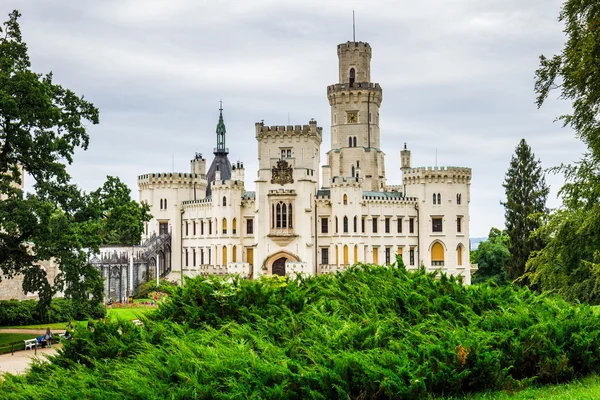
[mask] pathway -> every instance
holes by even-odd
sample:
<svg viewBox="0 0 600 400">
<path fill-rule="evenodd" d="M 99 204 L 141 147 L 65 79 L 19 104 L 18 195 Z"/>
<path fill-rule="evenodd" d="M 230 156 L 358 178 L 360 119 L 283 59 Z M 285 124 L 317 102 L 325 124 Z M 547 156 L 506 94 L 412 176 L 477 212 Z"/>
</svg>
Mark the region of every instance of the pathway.
<svg viewBox="0 0 600 400">
<path fill-rule="evenodd" d="M 53 355 L 57 353 L 57 348 L 61 345 L 55 345 L 51 348 L 37 349 L 37 357 L 34 350 L 16 351 L 12 356 L 11 353 L 0 355 L 0 374 L 4 373 L 21 374 L 25 372 L 34 359 L 46 360 L 46 355 Z"/>
<path fill-rule="evenodd" d="M 29 334 L 36 335 L 45 334 L 47 330 L 43 328 L 39 329 L 30 329 L 8 328 L 0 328 L 0 333 L 16 333 Z M 52 330 L 53 335 L 54 334 L 65 333 L 65 330 L 58 329 L 56 330 Z"/>
</svg>

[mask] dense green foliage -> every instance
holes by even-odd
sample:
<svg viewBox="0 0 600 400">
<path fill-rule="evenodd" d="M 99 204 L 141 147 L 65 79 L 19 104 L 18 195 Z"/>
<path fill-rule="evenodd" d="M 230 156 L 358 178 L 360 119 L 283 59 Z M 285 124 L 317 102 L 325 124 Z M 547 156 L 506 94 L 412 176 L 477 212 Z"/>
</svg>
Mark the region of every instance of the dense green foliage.
<svg viewBox="0 0 600 400">
<path fill-rule="evenodd" d="M 88 263 L 88 250 L 97 250 L 100 245 L 117 241 L 128 244 L 139 241 L 143 221 L 149 220 L 148 207 L 131 200 L 128 187 L 115 178 L 108 177 L 106 185 L 88 195 L 71 183 L 65 163 L 71 163 L 74 152 L 77 148 L 87 149 L 89 138 L 86 123 L 97 124 L 99 120 L 98 109 L 90 102 L 54 82 L 52 74 L 41 75 L 32 71 L 26 44 L 23 40 L 18 21 L 20 14 L 15 10 L 0 28 L 0 195 L 0 274 L 9 277 L 19 274 L 23 275 L 23 290 L 27 293 L 39 293 L 41 308 L 47 308 L 54 293 L 63 291 L 66 297 L 83 302 L 90 298 L 99 304 L 102 300 L 102 281 L 98 271 Z M 53 259 L 61 268 L 54 282 L 48 282 L 46 274 L 38 262 Z M 23 171 L 33 178 L 32 192 L 25 194 L 21 188 Z"/>
<path fill-rule="evenodd" d="M 471 251 L 471 261 L 478 265 L 478 270 L 472 281 L 475 284 L 491 280 L 499 284 L 505 284 L 508 278 L 507 273 L 507 268 L 510 257 L 510 253 L 508 248 L 509 244 L 509 238 L 505 231 L 501 231 L 496 228 L 491 228 L 486 241 L 480 242 L 476 250 Z"/>
<path fill-rule="evenodd" d="M 136 288 L 136 293 L 134 297 L 137 299 L 142 299 L 151 298 L 150 293 L 160 291 L 158 292 L 169 293 L 174 286 L 172 283 L 164 279 L 160 279 L 158 289 L 154 280 L 149 281 L 141 284 Z"/>
<path fill-rule="evenodd" d="M 572 102 L 572 112 L 560 117 L 565 126 L 571 127 L 588 148 L 579 163 L 558 167 L 557 171 L 564 173 L 566 181 L 560 192 L 563 202 L 562 207 L 549 216 L 547 223 L 537 234 L 548 242 L 545 247 L 530 260 L 527 273 L 528 279 L 544 290 L 555 290 L 571 300 L 577 300 L 600 304 L 600 197 L 600 121 L 597 114 L 600 104 L 600 9 L 596 0 L 566 0 L 558 19 L 564 24 L 567 41 L 561 53 L 550 58 L 540 56 L 541 65 L 537 72 L 536 89 L 539 107 L 543 104 L 551 91 L 558 90 L 561 98 Z"/>
<path fill-rule="evenodd" d="M 334 276 L 327 275 L 304 279 L 268 278 L 256 281 L 195 278 L 176 290 L 138 327 L 122 320 L 95 323 L 93 331 L 81 327 L 50 365 L 37 367 L 27 376 L 7 376 L 0 386 L 0 390 L 8 399 L 35 398 L 300 398 L 416 398 L 451 395 L 516 386 L 523 382 L 559 382 L 600 370 L 600 321 L 587 306 L 573 306 L 557 298 L 537 295 L 524 288 L 487 284 L 465 287 L 457 280 L 443 276 L 438 280 L 424 271 L 408 272 L 404 268 L 362 266 Z"/>
<path fill-rule="evenodd" d="M 546 184 L 540 160 L 536 160 L 530 146 L 526 143 L 525 139 L 521 139 L 510 162 L 510 166 L 506 174 L 503 186 L 505 190 L 506 201 L 501 203 L 505 209 L 505 221 L 506 231 L 509 238 L 507 244 L 509 249 L 510 257 L 506 265 L 509 278 L 513 280 L 520 278 L 524 274 L 527 261 L 531 253 L 542 248 L 544 243 L 540 237 L 531 234 L 541 225 L 538 215 L 547 213 L 546 204 L 549 188 Z"/>
<path fill-rule="evenodd" d="M 99 318 L 105 316 L 105 310 L 102 304 L 98 304 L 90 302 L 76 302 L 67 298 L 56 298 L 52 299 L 50 307 L 44 310 L 41 310 L 36 300 L 0 300 L 0 326 L 13 326 L 26 325 L 40 323 L 48 323 L 69 321 L 76 320 L 82 320 L 90 318 Z"/>
</svg>

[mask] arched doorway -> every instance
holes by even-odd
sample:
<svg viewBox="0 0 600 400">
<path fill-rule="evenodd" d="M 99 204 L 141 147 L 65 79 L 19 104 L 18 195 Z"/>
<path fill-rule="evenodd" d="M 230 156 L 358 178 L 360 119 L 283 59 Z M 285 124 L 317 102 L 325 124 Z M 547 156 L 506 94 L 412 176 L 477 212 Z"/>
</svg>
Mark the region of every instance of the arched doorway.
<svg viewBox="0 0 600 400">
<path fill-rule="evenodd" d="M 272 274 L 274 275 L 285 276 L 285 265 L 287 258 L 285 257 L 281 257 L 274 261 L 272 265 Z"/>
</svg>

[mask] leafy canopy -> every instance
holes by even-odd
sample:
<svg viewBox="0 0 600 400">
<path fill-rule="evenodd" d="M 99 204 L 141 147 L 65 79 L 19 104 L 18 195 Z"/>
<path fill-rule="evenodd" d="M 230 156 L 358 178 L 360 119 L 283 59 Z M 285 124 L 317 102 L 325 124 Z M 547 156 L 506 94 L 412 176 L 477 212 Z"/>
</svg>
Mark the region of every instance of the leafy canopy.
<svg viewBox="0 0 600 400">
<path fill-rule="evenodd" d="M 118 239 L 130 244 L 138 240 L 142 229 L 141 221 L 150 219 L 147 206 L 141 206 L 131 200 L 128 188 L 116 178 L 109 177 L 103 188 L 89 194 L 83 193 L 76 185 L 72 184 L 65 163 L 71 163 L 75 148 L 87 149 L 89 138 L 87 124 L 98 124 L 99 112 L 94 105 L 72 91 L 54 83 L 52 73 L 43 75 L 33 72 L 25 43 L 18 24 L 19 12 L 15 10 L 0 28 L 0 274 L 10 278 L 21 273 L 24 278 L 24 292 L 38 292 L 41 306 L 47 306 L 55 291 L 64 291 L 66 296 L 83 301 L 91 296 L 95 302 L 102 299 L 102 280 L 97 270 L 87 263 L 88 249 L 97 251 L 100 245 Z M 52 286 L 38 262 L 52 259 L 60 265 L 60 272 Z M 33 177 L 32 192 L 26 194 L 22 189 L 24 172 Z"/>
<path fill-rule="evenodd" d="M 507 279 L 507 266 L 510 259 L 510 253 L 508 248 L 510 239 L 505 231 L 501 231 L 496 228 L 491 228 L 487 240 L 479 243 L 477 250 L 472 251 L 472 261 L 478 265 L 477 273 L 474 278 L 473 283 L 481 283 L 488 280 L 492 280 L 500 284 L 506 283 Z"/>
<path fill-rule="evenodd" d="M 570 165 L 562 165 L 554 170 L 565 174 L 566 182 L 559 193 L 563 202 L 562 207 L 551 215 L 545 225 L 537 235 L 547 241 L 547 245 L 529 261 L 527 273 L 528 279 L 537 284 L 543 289 L 556 290 L 572 300 L 588 301 L 596 304 L 600 303 L 600 124 L 598 116 L 600 109 L 600 6 L 596 0 L 569 0 L 564 3 L 558 19 L 563 23 L 567 40 L 561 53 L 550 57 L 540 56 L 540 67 L 536 72 L 537 105 L 541 107 L 552 91 L 559 91 L 559 98 L 572 102 L 572 112 L 559 117 L 565 126 L 571 127 L 588 148 L 580 161 Z"/>
</svg>

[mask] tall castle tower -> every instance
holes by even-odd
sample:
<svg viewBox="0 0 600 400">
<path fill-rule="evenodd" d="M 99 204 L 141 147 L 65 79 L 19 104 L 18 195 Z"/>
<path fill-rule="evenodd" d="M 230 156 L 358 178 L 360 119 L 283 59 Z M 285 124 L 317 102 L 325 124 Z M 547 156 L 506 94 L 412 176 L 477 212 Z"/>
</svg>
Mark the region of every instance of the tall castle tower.
<svg viewBox="0 0 600 400">
<path fill-rule="evenodd" d="M 385 176 L 384 155 L 380 148 L 379 109 L 382 101 L 382 90 L 379 84 L 370 82 L 371 47 L 367 42 L 345 42 L 337 46 L 339 65 L 339 82 L 326 88 L 331 109 L 331 149 L 328 153 L 328 160 L 331 171 L 331 178 L 338 176 L 345 177 L 359 177 L 363 179 L 363 186 L 364 190 L 382 191 L 385 186 Z M 330 182 L 323 182 L 324 187 L 330 187 Z"/>
</svg>

